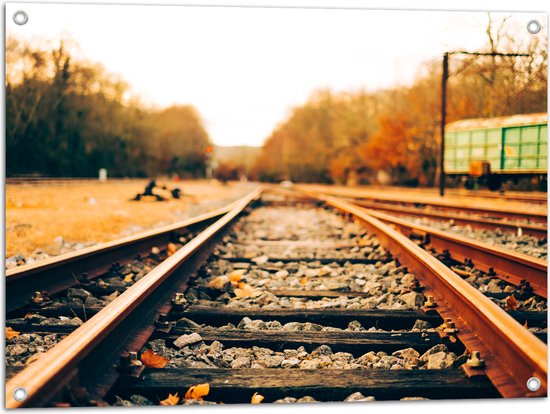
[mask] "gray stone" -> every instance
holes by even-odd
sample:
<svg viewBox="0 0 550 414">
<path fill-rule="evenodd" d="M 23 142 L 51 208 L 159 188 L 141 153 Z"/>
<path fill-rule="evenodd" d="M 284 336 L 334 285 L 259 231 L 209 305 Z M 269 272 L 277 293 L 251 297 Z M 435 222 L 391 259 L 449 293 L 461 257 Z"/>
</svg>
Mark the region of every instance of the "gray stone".
<svg viewBox="0 0 550 414">
<path fill-rule="evenodd" d="M 337 362 L 342 362 L 346 363 L 350 362 L 353 358 L 353 356 L 351 353 L 343 352 L 339 352 L 335 353 L 330 356 L 332 361 Z"/>
<path fill-rule="evenodd" d="M 421 293 L 415 292 L 409 292 L 411 293 L 407 293 L 400 296 L 400 300 L 404 303 L 407 308 L 412 309 L 417 308 L 423 305 L 424 301 L 424 297 Z"/>
<path fill-rule="evenodd" d="M 251 320 L 250 318 L 246 317 L 241 320 L 241 321 L 237 326 L 238 329 L 257 330 L 267 330 L 268 328 L 267 324 L 264 321 L 260 320 Z"/>
<path fill-rule="evenodd" d="M 284 279 L 289 276 L 289 272 L 286 270 L 280 270 L 275 273 L 275 277 L 280 279 Z"/>
<path fill-rule="evenodd" d="M 190 345 L 195 344 L 202 341 L 202 337 L 197 333 L 192 333 L 187 335 L 183 335 L 179 337 L 174 341 L 174 345 L 178 348 L 183 348 Z"/>
<path fill-rule="evenodd" d="M 134 405 L 142 406 L 155 405 L 154 403 L 145 397 L 140 395 L 131 395 L 129 399 L 131 403 L 136 404 Z"/>
<path fill-rule="evenodd" d="M 231 368 L 237 369 L 240 368 L 250 368 L 251 364 L 251 362 L 249 358 L 247 357 L 240 357 L 238 358 L 237 358 L 231 362 Z"/>
<path fill-rule="evenodd" d="M 290 403 L 296 403 L 297 399 L 293 397 L 285 397 L 285 398 L 274 401 L 274 403 L 281 403 L 285 404 Z"/>
<path fill-rule="evenodd" d="M 361 323 L 355 320 L 350 322 L 349 323 L 347 329 L 353 331 L 358 331 L 362 330 L 362 326 Z"/>
<path fill-rule="evenodd" d="M 280 363 L 281 368 L 297 368 L 299 367 L 301 362 L 298 358 L 294 357 L 289 357 L 291 358 L 285 359 Z"/>
<path fill-rule="evenodd" d="M 283 362 L 284 358 L 282 355 L 274 355 L 272 356 L 265 356 L 260 359 L 259 358 L 259 363 L 263 364 L 266 368 L 275 368 L 280 367 L 281 363 Z"/>
<path fill-rule="evenodd" d="M 493 279 L 487 284 L 486 291 L 492 293 L 502 293 L 502 289 L 499 285 L 500 280 L 498 279 Z"/>
<path fill-rule="evenodd" d="M 333 353 L 331 348 L 329 346 L 325 345 L 321 345 L 312 351 L 311 354 L 314 358 L 315 357 L 322 355 L 328 356 L 332 354 Z"/>
<path fill-rule="evenodd" d="M 67 291 L 67 297 L 72 298 L 76 298 L 84 301 L 85 300 L 89 297 L 93 296 L 92 295 L 91 293 L 84 289 L 76 288 L 69 288 Z"/>
<path fill-rule="evenodd" d="M 449 352 L 447 347 L 443 344 L 438 344 L 431 348 L 423 354 L 419 359 L 423 362 L 427 362 L 430 355 L 440 352 L 448 353 Z"/>
<path fill-rule="evenodd" d="M 371 351 L 354 360 L 354 363 L 362 365 L 366 365 L 374 363 L 379 361 L 380 357 L 376 355 L 373 351 Z"/>
<path fill-rule="evenodd" d="M 432 326 L 429 322 L 422 320 L 416 320 L 412 328 L 413 329 L 423 330 L 426 329 L 431 329 L 432 327 Z"/>
<path fill-rule="evenodd" d="M 252 261 L 258 265 L 266 264 L 265 263 L 269 260 L 268 256 L 264 255 L 261 256 L 252 258 L 251 261 Z"/>
<path fill-rule="evenodd" d="M 345 402 L 360 402 L 375 401 L 375 398 L 372 396 L 366 397 L 362 394 L 359 392 L 355 392 L 347 397 L 344 401 Z"/>
<path fill-rule="evenodd" d="M 429 355 L 427 362 L 427 369 L 443 369 L 452 367 L 456 358 L 454 354 L 452 353 L 439 352 Z"/>
<path fill-rule="evenodd" d="M 400 350 L 399 350 L 392 353 L 393 356 L 396 357 L 404 359 L 406 361 L 417 359 L 421 356 L 420 355 L 417 351 L 412 348 L 408 348 Z"/>
<path fill-rule="evenodd" d="M 20 344 L 13 344 L 15 345 L 10 345 L 6 346 L 6 354 L 12 356 L 22 355 L 26 353 L 28 349 L 28 347 Z"/>
</svg>

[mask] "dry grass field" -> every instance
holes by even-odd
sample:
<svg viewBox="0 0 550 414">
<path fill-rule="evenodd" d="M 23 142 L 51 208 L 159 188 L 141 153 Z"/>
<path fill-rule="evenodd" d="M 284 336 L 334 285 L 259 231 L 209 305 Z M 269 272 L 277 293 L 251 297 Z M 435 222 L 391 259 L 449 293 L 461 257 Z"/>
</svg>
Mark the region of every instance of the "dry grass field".
<svg viewBox="0 0 550 414">
<path fill-rule="evenodd" d="M 167 202 L 148 201 L 130 201 L 138 192 L 142 192 L 148 180 L 110 180 L 106 182 L 93 181 L 57 182 L 14 184 L 6 184 L 6 257 L 21 254 L 26 257 L 39 249 L 50 255 L 62 253 L 60 237 L 68 243 L 104 242 L 147 229 L 171 223 L 212 210 L 238 198 L 253 188 L 255 184 L 245 183 L 230 183 L 224 186 L 214 181 L 184 181 L 177 183 L 159 181 L 158 184 L 165 184 L 170 188 L 179 187 L 185 195 L 179 200 L 170 198 Z M 155 189 L 155 193 L 169 196 L 169 193 Z"/>
</svg>

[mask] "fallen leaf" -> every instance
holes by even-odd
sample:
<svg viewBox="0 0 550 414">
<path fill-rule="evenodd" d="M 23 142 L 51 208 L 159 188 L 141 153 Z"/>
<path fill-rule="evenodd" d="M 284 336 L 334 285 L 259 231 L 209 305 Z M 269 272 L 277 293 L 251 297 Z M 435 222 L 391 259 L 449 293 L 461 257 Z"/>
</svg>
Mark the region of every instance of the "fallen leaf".
<svg viewBox="0 0 550 414">
<path fill-rule="evenodd" d="M 178 403 L 180 399 L 177 392 L 173 395 L 169 393 L 169 396 L 164 400 L 160 401 L 160 405 L 168 406 L 172 406 L 177 404 Z"/>
<path fill-rule="evenodd" d="M 124 278 L 124 282 L 127 283 L 132 283 L 133 281 L 134 274 L 131 273 L 129 274 Z"/>
<path fill-rule="evenodd" d="M 173 243 L 168 243 L 167 248 L 167 255 L 170 256 L 174 254 L 178 249 L 177 246 Z"/>
<path fill-rule="evenodd" d="M 188 390 L 185 395 L 185 399 L 193 399 L 202 400 L 202 396 L 203 397 L 209 394 L 210 389 L 210 385 L 207 383 L 203 383 L 205 384 L 200 384 L 195 386 L 191 386 Z"/>
<path fill-rule="evenodd" d="M 518 307 L 518 303 L 514 296 L 512 295 L 510 295 L 506 300 L 506 310 L 510 311 L 512 310 L 516 310 Z"/>
<path fill-rule="evenodd" d="M 6 327 L 5 330 L 6 339 L 11 339 L 18 336 L 21 333 L 19 332 L 14 330 L 10 327 Z"/>
<path fill-rule="evenodd" d="M 218 290 L 222 291 L 226 289 L 230 281 L 229 277 L 225 275 L 221 276 L 219 276 L 212 280 L 207 284 L 207 287 L 214 290 Z"/>
<path fill-rule="evenodd" d="M 308 279 L 305 277 L 304 277 L 300 279 L 300 284 L 304 286 L 308 283 Z"/>
<path fill-rule="evenodd" d="M 244 275 L 245 273 L 245 269 L 238 269 L 233 271 L 228 275 L 231 282 L 239 282 Z"/>
<path fill-rule="evenodd" d="M 245 297 L 249 297 L 254 296 L 258 294 L 258 291 L 257 291 L 249 285 L 246 284 L 242 282 L 238 284 L 239 288 L 233 290 L 237 298 Z"/>
<path fill-rule="evenodd" d="M 259 404 L 264 400 L 264 396 L 261 395 L 256 392 L 252 397 L 251 400 L 251 404 Z"/>
<path fill-rule="evenodd" d="M 160 355 L 155 354 L 152 350 L 146 350 L 141 356 L 141 361 L 146 367 L 153 368 L 164 368 L 170 360 Z"/>
<path fill-rule="evenodd" d="M 523 327 L 527 329 L 528 327 L 528 322 L 526 319 L 525 322 L 523 326 Z"/>
</svg>

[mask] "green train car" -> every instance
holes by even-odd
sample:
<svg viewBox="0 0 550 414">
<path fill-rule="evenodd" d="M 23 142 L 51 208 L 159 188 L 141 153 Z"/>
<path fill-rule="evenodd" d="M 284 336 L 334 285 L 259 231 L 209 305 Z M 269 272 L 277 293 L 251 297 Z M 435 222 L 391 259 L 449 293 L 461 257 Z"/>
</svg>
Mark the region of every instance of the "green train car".
<svg viewBox="0 0 550 414">
<path fill-rule="evenodd" d="M 456 121 L 446 125 L 445 142 L 445 174 L 456 181 L 463 181 L 469 189 L 478 184 L 485 184 L 492 190 L 498 190 L 504 181 L 512 181 L 517 182 L 521 180 L 536 184 L 539 188 L 546 187 L 547 178 L 548 148 L 547 113 L 536 113 L 490 118 L 468 119 Z"/>
</svg>

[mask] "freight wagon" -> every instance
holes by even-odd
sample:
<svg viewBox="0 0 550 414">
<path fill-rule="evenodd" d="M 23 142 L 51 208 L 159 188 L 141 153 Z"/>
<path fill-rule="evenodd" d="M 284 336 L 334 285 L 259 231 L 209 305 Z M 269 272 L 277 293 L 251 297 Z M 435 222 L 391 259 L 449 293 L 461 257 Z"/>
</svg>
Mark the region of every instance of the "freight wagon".
<svg viewBox="0 0 550 414">
<path fill-rule="evenodd" d="M 547 113 L 534 113 L 491 118 L 468 119 L 456 121 L 446 125 L 445 142 L 445 173 L 452 180 L 458 182 L 462 181 L 470 189 L 478 185 L 486 185 L 492 190 L 499 190 L 503 182 L 507 181 L 528 183 L 528 187 L 534 184 L 540 189 L 546 190 L 547 176 L 548 148 Z"/>
</svg>

